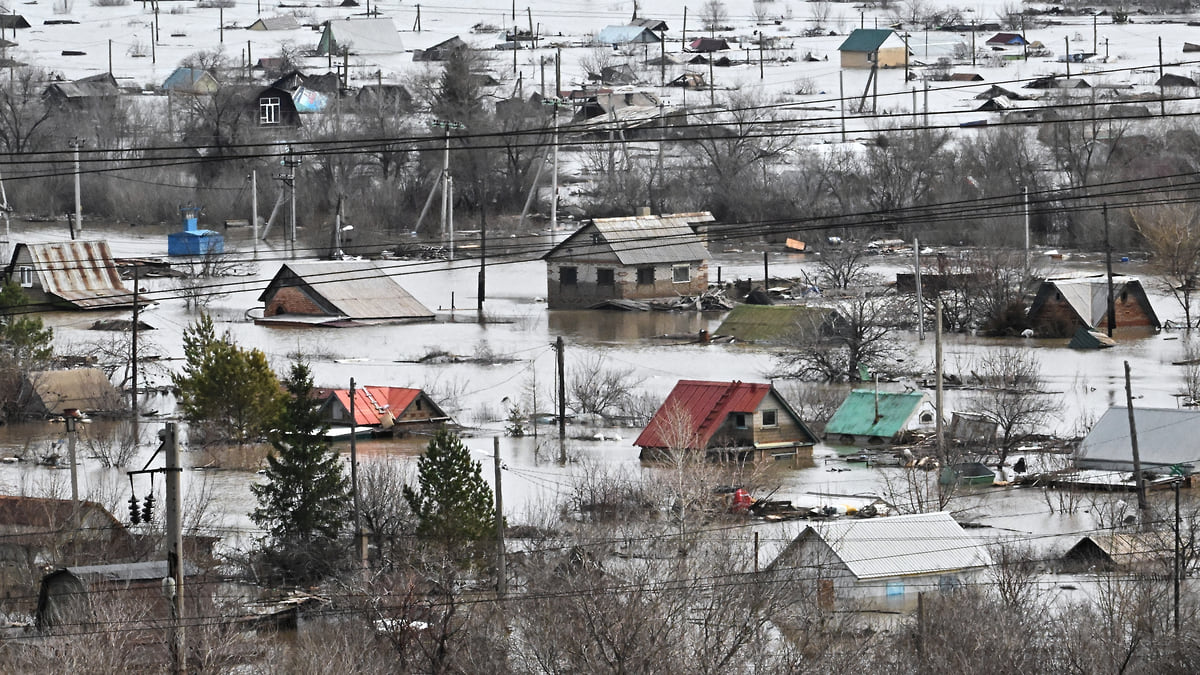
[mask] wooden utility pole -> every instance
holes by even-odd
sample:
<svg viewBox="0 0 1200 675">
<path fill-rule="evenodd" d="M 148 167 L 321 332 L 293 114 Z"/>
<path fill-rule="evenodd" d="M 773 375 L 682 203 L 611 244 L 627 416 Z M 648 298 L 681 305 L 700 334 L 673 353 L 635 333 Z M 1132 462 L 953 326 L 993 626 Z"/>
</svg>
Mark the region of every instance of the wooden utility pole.
<svg viewBox="0 0 1200 675">
<path fill-rule="evenodd" d="M 350 405 L 349 409 L 350 421 L 350 445 L 351 483 L 352 501 L 354 513 L 354 534 L 357 559 L 365 565 L 367 557 L 367 548 L 364 541 L 362 526 L 357 476 L 356 423 L 356 386 L 355 379 L 351 377 L 349 393 Z"/>
<path fill-rule="evenodd" d="M 507 592 L 507 583 L 504 526 L 504 517 L 502 497 L 502 468 L 500 456 L 500 437 L 494 437 L 493 449 L 495 488 L 495 509 L 497 548 L 497 594 L 502 600 Z"/>
<path fill-rule="evenodd" d="M 558 423 L 560 454 L 559 462 L 565 464 L 567 459 L 566 455 L 565 436 L 566 393 L 565 378 L 564 340 L 562 336 L 558 336 L 555 343 L 557 371 L 558 395 Z"/>
<path fill-rule="evenodd" d="M 130 353 L 131 363 L 131 411 L 133 423 L 133 438 L 136 446 L 138 435 L 137 431 L 138 415 L 138 368 L 139 306 L 139 265 L 135 263 L 133 269 L 133 282 L 134 286 L 133 297 L 133 307 L 131 329 L 131 349 Z"/>
<path fill-rule="evenodd" d="M 68 452 L 70 467 L 72 510 L 71 526 L 72 532 L 73 564 L 78 565 L 78 542 L 80 530 L 78 476 L 76 446 L 77 426 L 80 416 L 77 409 L 72 408 L 63 410 L 63 417 L 68 440 Z"/>
<path fill-rule="evenodd" d="M 942 316 L 943 312 L 942 299 L 939 294 L 936 302 L 935 331 L 935 428 L 936 445 L 939 460 L 945 466 L 945 459 L 943 425 L 943 364 L 942 341 Z"/>
<path fill-rule="evenodd" d="M 1139 511 L 1143 524 L 1150 508 L 1146 496 L 1144 478 L 1142 473 L 1137 436 L 1131 384 L 1131 371 L 1129 362 L 1124 360 L 1125 383 L 1132 454 Z"/>
<path fill-rule="evenodd" d="M 1107 303 L 1106 307 L 1107 319 L 1107 336 L 1111 338 L 1113 335 L 1116 322 L 1115 315 L 1115 302 L 1112 263 L 1112 250 L 1110 239 L 1109 222 L 1107 208 L 1107 204 L 1104 204 L 1102 209 L 1103 215 L 1105 239 L 1106 278 L 1107 286 Z"/>
<path fill-rule="evenodd" d="M 256 260 L 258 256 L 258 243 L 259 239 L 258 232 L 258 216 L 257 193 L 257 174 L 256 169 L 252 169 L 250 177 L 251 183 L 251 220 L 253 243 L 253 256 Z"/>
<path fill-rule="evenodd" d="M 182 468 L 180 462 L 176 422 L 168 422 L 162 432 L 165 453 L 166 517 L 168 556 L 168 576 L 164 583 L 164 593 L 168 595 L 171 611 L 171 632 L 170 647 L 173 673 L 181 675 L 187 672 L 184 609 L 184 565 L 182 535 L 182 507 L 181 480 Z"/>
</svg>

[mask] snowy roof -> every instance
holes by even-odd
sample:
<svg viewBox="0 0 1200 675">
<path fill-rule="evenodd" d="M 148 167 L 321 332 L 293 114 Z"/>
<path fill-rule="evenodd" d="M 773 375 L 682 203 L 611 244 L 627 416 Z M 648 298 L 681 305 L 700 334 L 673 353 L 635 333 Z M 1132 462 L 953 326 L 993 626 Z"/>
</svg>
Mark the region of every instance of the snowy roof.
<svg viewBox="0 0 1200 675">
<path fill-rule="evenodd" d="M 327 22 L 318 46 L 318 53 L 323 55 L 348 47 L 351 53 L 361 55 L 396 54 L 405 50 L 401 37 L 391 18 L 371 18 L 369 19 L 349 19 Z"/>
<path fill-rule="evenodd" d="M 903 576 L 944 573 L 983 567 L 991 564 L 991 559 L 985 548 L 968 535 L 947 511 L 877 518 L 843 518 L 808 527 L 779 558 L 784 559 L 794 547 L 810 537 L 816 537 L 830 547 L 837 558 L 858 580 L 879 579 Z M 782 561 L 781 565 L 794 564 Z"/>
<path fill-rule="evenodd" d="M 606 26 L 597 35 L 596 41 L 603 44 L 622 44 L 634 42 L 657 42 L 661 41 L 660 37 L 646 26 Z"/>
</svg>

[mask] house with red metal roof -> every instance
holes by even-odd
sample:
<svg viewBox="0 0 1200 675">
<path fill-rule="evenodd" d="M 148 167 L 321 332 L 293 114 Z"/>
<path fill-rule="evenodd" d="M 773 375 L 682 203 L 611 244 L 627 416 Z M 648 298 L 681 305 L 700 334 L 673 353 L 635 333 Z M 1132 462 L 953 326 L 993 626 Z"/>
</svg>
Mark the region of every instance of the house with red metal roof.
<svg viewBox="0 0 1200 675">
<path fill-rule="evenodd" d="M 811 456 L 817 437 L 773 386 L 767 383 L 727 382 L 680 380 L 633 444 L 641 448 L 641 460 L 658 459 L 674 451 L 703 451 L 711 459 L 746 461 L 795 460 L 801 456 Z"/>
<path fill-rule="evenodd" d="M 395 387 L 366 386 L 355 388 L 353 400 L 353 417 L 351 413 L 352 403 L 349 389 L 339 389 L 327 390 L 320 412 L 324 420 L 335 426 L 351 426 L 363 428 L 373 427 L 380 432 L 402 435 L 412 432 L 440 428 L 451 422 L 451 418 L 422 389 Z"/>
</svg>

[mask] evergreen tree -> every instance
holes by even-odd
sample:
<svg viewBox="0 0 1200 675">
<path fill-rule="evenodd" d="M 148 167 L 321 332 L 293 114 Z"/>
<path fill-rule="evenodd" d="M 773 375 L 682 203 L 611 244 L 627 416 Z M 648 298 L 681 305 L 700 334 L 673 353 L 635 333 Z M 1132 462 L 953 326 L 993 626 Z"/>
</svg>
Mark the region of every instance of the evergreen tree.
<svg viewBox="0 0 1200 675">
<path fill-rule="evenodd" d="M 182 373 L 172 374 L 173 385 L 178 389 L 179 405 L 186 419 L 193 425 L 210 428 L 219 436 L 232 439 L 241 444 L 262 438 L 278 416 L 282 398 L 278 380 L 268 364 L 265 354 L 258 349 L 244 350 L 235 345 L 228 334 L 218 337 L 211 317 L 204 315 L 185 330 L 183 336 L 185 363 Z"/>
<path fill-rule="evenodd" d="M 20 314 L 22 310 L 28 308 L 28 297 L 16 282 L 10 281 L 0 286 L 0 352 L 17 368 L 28 370 L 45 366 L 53 358 L 53 330 L 44 326 L 40 317 Z"/>
<path fill-rule="evenodd" d="M 480 541 L 494 532 L 495 520 L 492 490 L 482 477 L 480 462 L 471 460 L 469 450 L 457 435 L 449 431 L 443 430 L 437 432 L 418 462 L 419 492 L 406 485 L 404 489 L 405 498 L 418 518 L 418 535 L 453 546 L 470 544 Z"/>
<path fill-rule="evenodd" d="M 350 487 L 339 458 L 323 437 L 328 427 L 319 416 L 319 404 L 312 396 L 312 378 L 307 364 L 295 363 L 284 383 L 288 394 L 269 438 L 274 451 L 267 457 L 266 482 L 250 486 L 259 504 L 251 515 L 253 521 L 268 533 L 276 562 L 286 572 L 305 577 L 325 571 L 347 517 Z"/>
</svg>

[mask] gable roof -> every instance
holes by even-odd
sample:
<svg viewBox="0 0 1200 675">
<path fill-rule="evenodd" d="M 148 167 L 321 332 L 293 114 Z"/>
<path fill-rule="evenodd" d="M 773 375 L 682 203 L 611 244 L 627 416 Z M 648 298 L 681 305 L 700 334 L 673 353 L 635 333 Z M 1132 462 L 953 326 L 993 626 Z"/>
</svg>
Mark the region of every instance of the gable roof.
<svg viewBox="0 0 1200 675">
<path fill-rule="evenodd" d="M 896 33 L 890 29 L 864 29 L 860 28 L 852 31 L 838 48 L 839 51 L 850 52 L 875 52 L 891 37 Z"/>
<path fill-rule="evenodd" d="M 766 396 L 772 393 L 813 444 L 818 440 L 784 399 L 767 383 L 724 382 L 693 380 L 679 380 L 633 445 L 645 448 L 669 448 L 686 439 L 669 438 L 679 432 L 674 427 L 684 420 L 690 425 L 687 434 L 688 449 L 705 449 L 731 413 L 753 413 Z M 674 419 L 679 412 L 687 416 L 682 420 Z"/>
<path fill-rule="evenodd" d="M 405 51 L 402 39 L 391 18 L 348 18 L 341 20 L 332 20 L 327 22 L 318 46 L 318 54 L 323 55 L 348 47 L 351 53 L 362 55 L 396 54 Z"/>
<path fill-rule="evenodd" d="M 652 30 L 646 27 L 633 25 L 621 26 L 610 25 L 602 29 L 596 36 L 596 42 L 603 44 L 622 44 L 635 42 L 642 43 L 656 43 L 661 41 L 661 37 Z"/>
<path fill-rule="evenodd" d="M 852 390 L 828 422 L 825 429 L 826 435 L 842 434 L 860 436 L 875 436 L 883 438 L 891 438 L 904 429 L 908 421 L 915 414 L 926 397 L 921 392 L 889 392 L 869 390 Z M 876 400 L 878 400 L 878 412 L 876 408 Z"/>
<path fill-rule="evenodd" d="M 23 15 L 5 13 L 0 15 L 0 28 L 9 29 L 20 29 L 32 27 Z"/>
<path fill-rule="evenodd" d="M 75 506 L 73 500 L 9 495 L 0 495 L 0 531 L 10 540 L 18 535 L 43 535 L 61 528 L 71 520 Z M 128 534 L 125 526 L 101 505 L 93 501 L 81 500 L 79 506 L 81 521 L 87 530 L 94 533 L 104 529 L 110 529 L 109 539 Z"/>
<path fill-rule="evenodd" d="M 295 16 L 288 14 L 269 17 L 264 17 L 259 19 L 246 28 L 249 30 L 270 31 L 289 30 L 299 29 L 300 25 Z"/>
<path fill-rule="evenodd" d="M 67 370 L 35 371 L 27 374 L 27 381 L 33 395 L 48 414 L 62 414 L 65 410 L 74 409 L 85 411 L 111 411 L 121 406 L 121 395 L 99 368 L 79 368 Z"/>
<path fill-rule="evenodd" d="M 1170 73 L 1166 73 L 1154 83 L 1155 86 L 1174 87 L 1196 87 L 1197 83 L 1194 79 L 1184 76 Z"/>
<path fill-rule="evenodd" d="M 835 309 L 810 305 L 762 305 L 740 304 L 733 308 L 715 331 L 716 335 L 729 335 L 740 341 L 776 342 L 787 339 L 798 332 L 816 337 L 823 330 L 832 329 L 838 318 Z"/>
<path fill-rule="evenodd" d="M 423 393 L 421 389 L 394 387 L 363 386 L 355 389 L 354 403 L 355 425 L 372 426 L 382 424 L 384 412 L 390 412 L 397 417 L 410 407 Z M 346 411 L 350 410 L 350 397 L 348 389 L 337 389 L 330 393 Z M 449 418 L 429 397 L 425 397 L 433 408 L 430 418 Z"/>
<path fill-rule="evenodd" d="M 832 520 L 806 528 L 775 562 L 780 561 L 805 540 L 814 537 L 825 543 L 858 580 L 883 579 L 902 576 L 937 574 L 980 568 L 991 565 L 991 559 L 985 548 L 971 538 L 947 511 L 877 518 Z"/>
<path fill-rule="evenodd" d="M 370 261 L 336 261 L 332 262 L 290 262 L 283 265 L 258 299 L 267 303 L 281 287 L 300 287 L 331 316 L 341 315 L 349 319 L 372 320 L 399 319 L 433 319 L 434 313 L 419 302 L 375 263 Z"/>
<path fill-rule="evenodd" d="M 11 279 L 22 250 L 27 250 L 44 292 L 83 309 L 124 307 L 133 305 L 133 293 L 124 287 L 106 241 L 75 241 L 35 244 L 23 243 L 16 246 L 6 273 Z"/>
<path fill-rule="evenodd" d="M 593 219 L 544 255 L 547 260 L 572 258 L 612 252 L 622 265 L 633 265 L 708 260 L 709 253 L 700 238 L 691 227 L 692 223 L 714 222 L 714 217 L 708 212 L 689 213 Z M 599 237 L 590 241 L 586 238 L 594 232 Z"/>
<path fill-rule="evenodd" d="M 1104 320 L 1107 314 L 1107 280 L 1105 275 L 1062 279 L 1050 279 L 1043 281 L 1028 312 L 1028 317 L 1035 318 L 1053 293 L 1057 291 L 1072 309 L 1080 321 L 1087 326 L 1096 327 Z M 1118 297 L 1123 293 L 1131 293 L 1142 307 L 1152 326 L 1158 329 L 1161 325 L 1138 279 L 1130 276 L 1113 276 L 1114 297 Z"/>
<path fill-rule="evenodd" d="M 1024 37 L 1016 33 L 1010 33 L 1002 32 L 996 34 L 985 42 L 986 45 L 1007 46 L 1020 46 L 1028 44 Z"/>
<path fill-rule="evenodd" d="M 1200 464 L 1200 452 L 1194 440 L 1200 437 L 1200 413 L 1189 409 L 1134 408 L 1134 421 L 1136 427 L 1140 461 L 1143 469 L 1153 468 L 1160 469 L 1180 464 L 1186 472 L 1194 472 Z M 1095 424 L 1081 442 L 1078 452 L 1078 463 L 1081 468 L 1123 470 L 1132 464 L 1132 453 L 1128 414 L 1126 407 L 1110 407 Z"/>
<path fill-rule="evenodd" d="M 636 18 L 631 20 L 629 25 L 643 27 L 658 32 L 664 32 L 669 30 L 668 24 L 664 20 L 647 18 Z"/>
<path fill-rule="evenodd" d="M 699 37 L 692 40 L 689 44 L 689 50 L 693 52 L 699 52 L 706 53 L 731 49 L 728 43 L 724 38 L 703 37 Z"/>
<path fill-rule="evenodd" d="M 219 84 L 214 76 L 206 70 L 186 67 L 179 67 L 163 82 L 162 89 L 181 93 L 204 94 L 209 94 L 219 88 Z"/>
</svg>

